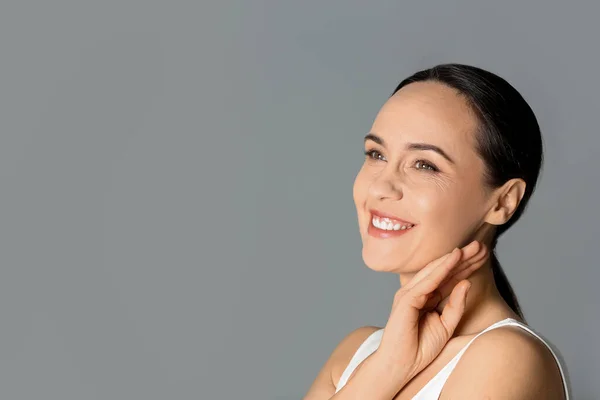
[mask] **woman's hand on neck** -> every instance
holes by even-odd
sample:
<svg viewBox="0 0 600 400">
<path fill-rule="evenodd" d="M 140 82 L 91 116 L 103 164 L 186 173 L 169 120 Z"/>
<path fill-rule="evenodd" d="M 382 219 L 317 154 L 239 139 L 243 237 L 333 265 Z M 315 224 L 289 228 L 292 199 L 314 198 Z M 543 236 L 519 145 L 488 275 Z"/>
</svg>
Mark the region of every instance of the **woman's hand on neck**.
<svg viewBox="0 0 600 400">
<path fill-rule="evenodd" d="M 454 336 L 472 335 L 480 332 L 492 323 L 503 318 L 509 317 L 520 319 L 510 308 L 504 301 L 497 289 L 491 267 L 491 260 L 489 257 L 483 265 L 467 278 L 472 283 L 466 299 L 465 311 L 461 321 L 454 332 Z M 449 300 L 449 296 L 445 296 L 438 304 L 435 309 L 440 315 Z M 400 274 L 400 284 L 406 284 L 414 275 Z"/>
</svg>

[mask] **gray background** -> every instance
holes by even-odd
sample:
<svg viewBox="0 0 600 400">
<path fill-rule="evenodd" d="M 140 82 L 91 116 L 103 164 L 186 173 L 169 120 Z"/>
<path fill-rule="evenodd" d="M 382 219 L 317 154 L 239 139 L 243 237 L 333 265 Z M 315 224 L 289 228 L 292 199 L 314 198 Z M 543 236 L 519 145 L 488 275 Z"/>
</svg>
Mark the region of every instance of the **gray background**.
<svg viewBox="0 0 600 400">
<path fill-rule="evenodd" d="M 0 398 L 10 399 L 300 399 L 337 343 L 350 331 L 362 325 L 385 325 L 398 283 L 396 275 L 374 273 L 363 265 L 351 185 L 363 159 L 361 142 L 376 113 L 396 84 L 414 71 L 447 61 L 474 64 L 502 75 L 521 91 L 538 115 L 545 139 L 547 160 L 539 186 L 523 219 L 499 243 L 499 256 L 523 306 L 528 322 L 559 348 L 569 370 L 575 399 L 596 399 L 600 391 L 600 358 L 598 310 L 598 153 L 600 145 L 597 128 L 599 105 L 598 6 L 554 1 L 447 1 L 443 2 L 283 1 L 68 1 L 3 1 L 0 6 L 0 177 L 1 181 Z"/>
</svg>

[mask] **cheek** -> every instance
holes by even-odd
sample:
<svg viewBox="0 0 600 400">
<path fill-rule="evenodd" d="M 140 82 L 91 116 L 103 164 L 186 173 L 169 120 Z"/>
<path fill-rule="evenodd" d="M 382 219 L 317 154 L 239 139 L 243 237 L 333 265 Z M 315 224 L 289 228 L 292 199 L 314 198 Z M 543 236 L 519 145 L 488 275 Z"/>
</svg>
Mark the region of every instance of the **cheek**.
<svg viewBox="0 0 600 400">
<path fill-rule="evenodd" d="M 412 207 L 414 212 L 423 229 L 422 232 L 430 243 L 438 242 L 438 236 L 443 232 L 449 233 L 448 231 L 453 225 L 452 213 L 448 211 L 452 208 L 448 196 L 435 190 L 422 190 L 413 198 Z"/>
<path fill-rule="evenodd" d="M 480 206 L 479 199 L 473 197 L 465 196 L 465 188 L 453 187 L 452 189 L 422 193 L 422 195 L 415 199 L 415 204 L 421 217 L 421 221 L 426 230 L 430 241 L 437 243 L 443 247 L 453 247 L 460 243 L 469 236 L 478 217 L 478 211 Z"/>
</svg>

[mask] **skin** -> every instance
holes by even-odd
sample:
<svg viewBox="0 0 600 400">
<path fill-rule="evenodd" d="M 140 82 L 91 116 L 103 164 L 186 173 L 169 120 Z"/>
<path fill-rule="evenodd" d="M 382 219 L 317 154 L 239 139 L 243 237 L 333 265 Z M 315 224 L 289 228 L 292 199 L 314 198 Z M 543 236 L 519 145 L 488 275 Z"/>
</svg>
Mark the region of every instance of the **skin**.
<svg viewBox="0 0 600 400">
<path fill-rule="evenodd" d="M 515 211 L 524 193 L 526 184 L 522 179 L 512 179 L 499 188 L 489 188 L 484 182 L 485 164 L 476 151 L 475 133 L 478 126 L 477 119 L 464 99 L 453 89 L 436 82 L 419 82 L 408 85 L 399 91 L 384 104 L 374 121 L 371 131 L 384 141 L 385 147 L 370 140 L 365 140 L 365 151 L 375 151 L 367 157 L 355 180 L 353 193 L 363 247 L 362 256 L 366 265 L 373 270 L 398 274 L 401 286 L 406 285 L 418 271 L 431 261 L 476 239 L 489 246 L 496 226 L 505 223 Z M 457 329 L 456 335 L 465 335 L 479 332 L 493 322 L 504 317 L 519 318 L 502 299 L 494 284 L 490 261 L 470 277 L 471 287 L 463 321 Z M 400 237 L 383 239 L 370 236 L 367 232 L 371 219 L 370 207 L 390 213 L 415 224 L 411 231 Z M 450 162 L 434 151 L 404 151 L 406 143 L 428 143 L 440 147 L 455 163 Z M 442 310 L 447 300 L 439 304 Z M 431 171 L 433 166 L 440 171 Z"/>
<path fill-rule="evenodd" d="M 455 90 L 437 82 L 420 82 L 407 85 L 386 101 L 375 119 L 370 132 L 378 138 L 365 140 L 365 151 L 369 152 L 362 167 L 356 176 L 353 193 L 363 247 L 362 254 L 365 264 L 373 270 L 397 274 L 402 287 L 407 286 L 419 271 L 435 260 L 477 239 L 485 249 L 489 245 L 497 226 L 506 223 L 514 213 L 525 191 L 526 183 L 520 179 L 514 179 L 497 188 L 488 187 L 484 182 L 485 164 L 476 151 L 476 134 L 479 122 L 464 98 Z M 563 398 L 560 373 L 552 356 L 544 344 L 518 327 L 502 327 L 481 335 L 467 350 L 445 384 L 440 399 L 496 399 Z M 488 257 L 467 277 L 471 285 L 461 308 L 461 317 L 450 338 L 436 358 L 403 386 L 394 399 L 410 399 L 474 336 L 493 323 L 508 317 L 521 320 L 503 300 L 494 283 L 490 261 Z M 379 327 L 365 326 L 352 332 L 334 349 L 304 399 L 329 399 L 335 393 L 335 385 L 359 345 Z M 415 224 L 414 228 L 399 237 L 380 238 L 369 235 L 368 228 L 372 218 L 371 207 Z M 431 150 L 406 150 L 407 143 L 427 143 L 440 147 L 454 162 Z M 450 297 L 448 293 L 433 306 L 441 314 L 449 303 Z"/>
</svg>

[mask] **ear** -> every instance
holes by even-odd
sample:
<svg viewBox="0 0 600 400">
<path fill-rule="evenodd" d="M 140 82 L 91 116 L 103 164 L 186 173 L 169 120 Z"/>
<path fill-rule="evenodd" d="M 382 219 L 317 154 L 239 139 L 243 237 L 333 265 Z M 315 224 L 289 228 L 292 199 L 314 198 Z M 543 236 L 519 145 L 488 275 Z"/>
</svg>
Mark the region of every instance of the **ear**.
<svg viewBox="0 0 600 400">
<path fill-rule="evenodd" d="M 524 195 L 526 186 L 526 182 L 519 178 L 515 178 L 508 181 L 499 188 L 495 190 L 495 193 L 492 197 L 492 205 L 485 220 L 487 222 L 494 225 L 501 225 L 508 222 L 518 207 Z"/>
</svg>

